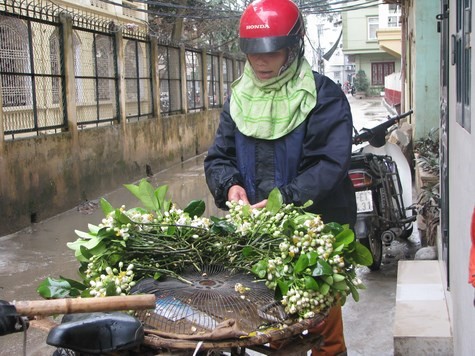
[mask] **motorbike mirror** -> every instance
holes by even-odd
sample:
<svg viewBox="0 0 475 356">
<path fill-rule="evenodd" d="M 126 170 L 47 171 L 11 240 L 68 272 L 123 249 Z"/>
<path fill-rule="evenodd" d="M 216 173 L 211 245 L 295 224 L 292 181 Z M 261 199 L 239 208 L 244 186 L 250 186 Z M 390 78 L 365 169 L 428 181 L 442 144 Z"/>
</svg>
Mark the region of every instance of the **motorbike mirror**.
<svg viewBox="0 0 475 356">
<path fill-rule="evenodd" d="M 376 147 L 381 147 L 385 145 L 386 141 L 385 133 L 383 131 L 382 133 L 378 133 L 376 134 L 368 141 L 371 146 Z"/>
</svg>

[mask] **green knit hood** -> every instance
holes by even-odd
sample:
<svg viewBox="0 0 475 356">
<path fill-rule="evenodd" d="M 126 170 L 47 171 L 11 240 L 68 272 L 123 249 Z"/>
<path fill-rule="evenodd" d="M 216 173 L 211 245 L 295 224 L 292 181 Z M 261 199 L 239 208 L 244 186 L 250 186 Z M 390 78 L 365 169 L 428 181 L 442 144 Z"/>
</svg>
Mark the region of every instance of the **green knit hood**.
<svg viewBox="0 0 475 356">
<path fill-rule="evenodd" d="M 230 113 L 240 132 L 247 136 L 270 140 L 282 137 L 289 133 L 302 123 L 316 104 L 317 94 L 314 77 L 310 66 L 306 59 L 294 60 L 290 67 L 277 77 L 262 81 L 256 77 L 248 61 L 246 62 L 243 75 L 231 85 L 232 91 L 230 103 Z"/>
</svg>

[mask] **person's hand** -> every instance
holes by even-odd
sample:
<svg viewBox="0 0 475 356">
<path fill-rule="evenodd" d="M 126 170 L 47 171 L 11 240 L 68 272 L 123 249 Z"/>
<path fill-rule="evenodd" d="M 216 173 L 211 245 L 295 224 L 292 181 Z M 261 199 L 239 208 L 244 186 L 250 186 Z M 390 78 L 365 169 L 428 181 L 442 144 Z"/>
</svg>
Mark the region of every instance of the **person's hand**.
<svg viewBox="0 0 475 356">
<path fill-rule="evenodd" d="M 253 205 L 251 205 L 251 208 L 262 208 L 266 206 L 268 200 L 266 198 L 265 200 L 261 200 L 263 201 L 257 203 Z"/>
<path fill-rule="evenodd" d="M 229 188 L 228 193 L 228 201 L 242 201 L 246 204 L 249 204 L 249 201 L 246 192 L 244 188 L 238 185 L 234 185 Z"/>
</svg>

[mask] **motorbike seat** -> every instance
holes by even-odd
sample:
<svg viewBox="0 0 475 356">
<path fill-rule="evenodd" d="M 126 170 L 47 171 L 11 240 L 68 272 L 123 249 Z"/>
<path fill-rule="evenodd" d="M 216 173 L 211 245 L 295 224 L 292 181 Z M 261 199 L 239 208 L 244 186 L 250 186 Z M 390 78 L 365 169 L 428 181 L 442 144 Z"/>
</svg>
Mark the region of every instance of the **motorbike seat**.
<svg viewBox="0 0 475 356">
<path fill-rule="evenodd" d="M 68 314 L 63 317 L 61 324 L 52 329 L 49 333 L 46 341 L 48 345 L 69 349 L 78 352 L 97 354 L 116 351 L 133 349 L 139 346 L 144 340 L 144 331 L 142 323 L 137 319 L 124 313 L 117 312 L 109 313 L 102 312 L 100 313 L 90 313 Z"/>
</svg>

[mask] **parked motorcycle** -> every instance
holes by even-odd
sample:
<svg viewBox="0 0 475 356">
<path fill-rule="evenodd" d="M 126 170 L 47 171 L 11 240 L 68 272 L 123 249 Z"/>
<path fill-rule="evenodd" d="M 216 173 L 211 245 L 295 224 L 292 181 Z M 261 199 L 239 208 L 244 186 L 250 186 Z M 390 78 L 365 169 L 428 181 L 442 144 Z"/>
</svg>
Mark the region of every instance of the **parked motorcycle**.
<svg viewBox="0 0 475 356">
<path fill-rule="evenodd" d="M 369 144 L 352 153 L 350 170 L 349 174 L 356 192 L 357 210 L 357 219 L 354 230 L 357 239 L 371 251 L 373 258 L 373 263 L 369 268 L 374 271 L 380 268 L 383 257 L 383 244 L 389 246 L 393 240 L 400 238 L 405 239 L 412 235 L 413 223 L 416 219 L 415 210 L 412 206 L 412 178 L 409 163 L 398 145 L 388 142 L 386 138 L 390 128 L 404 118 L 410 115 L 414 111 L 410 111 L 393 117 L 389 116 L 386 121 L 370 129 L 364 128 L 353 137 L 353 145 Z"/>
</svg>

